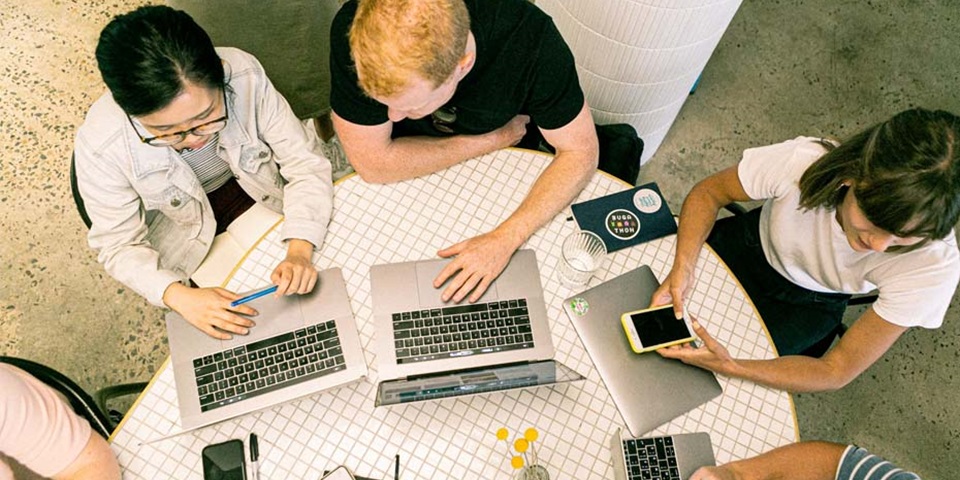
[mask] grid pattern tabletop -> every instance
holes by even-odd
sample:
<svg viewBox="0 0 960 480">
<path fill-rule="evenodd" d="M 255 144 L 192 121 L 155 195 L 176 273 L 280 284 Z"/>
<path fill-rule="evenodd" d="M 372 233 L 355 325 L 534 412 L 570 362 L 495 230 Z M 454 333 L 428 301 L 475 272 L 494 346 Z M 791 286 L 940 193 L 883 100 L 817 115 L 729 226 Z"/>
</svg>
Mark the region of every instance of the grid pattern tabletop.
<svg viewBox="0 0 960 480">
<path fill-rule="evenodd" d="M 172 369 L 167 361 L 113 438 L 112 445 L 124 470 L 124 478 L 201 479 L 200 452 L 204 445 L 257 433 L 260 439 L 260 474 L 263 479 L 319 479 L 324 471 L 342 464 L 366 478 L 391 478 L 394 454 L 401 455 L 401 479 L 473 479 L 510 478 L 512 471 L 504 442 L 496 440 L 495 431 L 504 426 L 513 434 L 532 426 L 541 432 L 535 445 L 540 461 L 555 479 L 612 479 L 611 438 L 623 421 L 560 303 L 575 292 L 560 284 L 556 273 L 561 240 L 576 228 L 568 207 L 530 238 L 524 247 L 536 250 L 557 359 L 587 377 L 586 381 L 563 386 L 506 392 L 375 409 L 373 405 L 378 377 L 368 271 L 373 264 L 432 258 L 439 249 L 494 228 L 518 207 L 536 178 L 549 163 L 550 156 L 507 148 L 428 176 L 391 185 L 370 185 L 354 175 L 335 187 L 334 213 L 324 245 L 314 260 L 319 269 L 341 266 L 370 372 L 366 380 L 166 439 L 149 442 L 178 431 L 179 416 Z M 724 394 L 655 430 L 652 434 L 709 431 L 718 463 L 751 456 L 797 440 L 795 419 L 790 395 L 745 381 L 719 377 Z M 750 303 L 715 255 L 705 249 L 702 253 L 695 292 L 688 301 L 688 310 L 702 321 L 735 357 L 761 359 L 776 355 Z M 646 263 L 661 280 L 671 267 L 675 236 L 671 236 L 611 254 L 589 287 Z M 285 253 L 276 227 L 249 253 L 226 286 L 233 291 L 249 290 L 268 282 L 269 274 Z M 581 201 L 624 190 L 625 184 L 603 174 L 596 174 L 576 201 Z"/>
</svg>

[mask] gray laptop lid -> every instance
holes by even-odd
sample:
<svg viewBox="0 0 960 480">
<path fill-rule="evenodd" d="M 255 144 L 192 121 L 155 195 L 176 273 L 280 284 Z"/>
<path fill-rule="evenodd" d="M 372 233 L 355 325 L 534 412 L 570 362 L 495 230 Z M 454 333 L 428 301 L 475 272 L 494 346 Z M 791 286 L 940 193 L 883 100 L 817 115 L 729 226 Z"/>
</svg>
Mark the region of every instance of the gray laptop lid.
<svg viewBox="0 0 960 480">
<path fill-rule="evenodd" d="M 365 376 L 367 372 L 357 329 L 340 268 L 320 270 L 317 285 L 309 294 L 285 296 L 277 299 L 272 294 L 249 302 L 260 314 L 252 319 L 256 324 L 247 335 L 233 335 L 232 339 L 223 341 L 211 337 L 191 325 L 173 310 L 166 315 L 166 320 L 182 428 L 186 430 L 210 424 L 357 380 Z M 215 359 L 229 363 L 229 359 L 216 357 L 219 351 L 223 357 L 226 350 L 245 353 L 247 347 L 265 342 L 276 342 L 288 336 L 293 338 L 284 340 L 283 344 L 296 346 L 269 356 L 282 359 L 276 362 L 278 370 L 283 363 L 292 360 L 285 357 L 288 351 L 298 360 L 305 355 L 296 351 L 310 346 L 312 350 L 321 343 L 332 341 L 328 337 L 318 343 L 299 345 L 295 332 L 315 325 L 317 331 L 322 323 L 324 331 L 331 322 L 336 328 L 336 337 L 344 368 L 334 367 L 332 373 L 312 375 L 308 372 L 294 383 L 277 383 L 276 389 L 266 388 L 230 404 L 210 409 L 202 408 L 195 361 L 212 353 Z M 266 373 L 274 374 L 265 362 Z M 243 382 L 257 381 L 248 376 Z M 305 340 L 310 338 L 307 332 L 303 332 Z"/>
<path fill-rule="evenodd" d="M 636 354 L 631 349 L 619 319 L 623 313 L 648 307 L 652 296 L 659 283 L 648 266 L 642 266 L 565 300 L 563 305 L 632 435 L 639 436 L 685 413 L 719 395 L 722 390 L 714 375 L 708 371 L 665 358 L 654 352 Z"/>
<path fill-rule="evenodd" d="M 500 391 L 554 385 L 585 380 L 583 376 L 555 360 L 537 362 L 527 362 L 436 374 L 382 382 L 378 386 L 375 406 L 385 406 Z"/>
</svg>

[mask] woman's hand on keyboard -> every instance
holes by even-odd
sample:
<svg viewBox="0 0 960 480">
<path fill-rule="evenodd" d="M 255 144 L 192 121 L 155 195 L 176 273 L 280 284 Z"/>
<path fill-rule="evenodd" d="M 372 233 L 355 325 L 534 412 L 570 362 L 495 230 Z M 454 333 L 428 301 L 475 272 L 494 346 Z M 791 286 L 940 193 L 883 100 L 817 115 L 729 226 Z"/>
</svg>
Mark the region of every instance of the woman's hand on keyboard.
<svg viewBox="0 0 960 480">
<path fill-rule="evenodd" d="M 178 313 L 194 326 L 212 337 L 225 340 L 232 338 L 231 333 L 246 335 L 251 327 L 256 324 L 249 319 L 242 317 L 237 313 L 252 316 L 257 315 L 257 311 L 247 304 L 231 307 L 231 303 L 241 297 L 222 288 L 191 288 L 179 283 L 173 283 L 164 292 L 163 299 L 166 305 Z"/>
</svg>

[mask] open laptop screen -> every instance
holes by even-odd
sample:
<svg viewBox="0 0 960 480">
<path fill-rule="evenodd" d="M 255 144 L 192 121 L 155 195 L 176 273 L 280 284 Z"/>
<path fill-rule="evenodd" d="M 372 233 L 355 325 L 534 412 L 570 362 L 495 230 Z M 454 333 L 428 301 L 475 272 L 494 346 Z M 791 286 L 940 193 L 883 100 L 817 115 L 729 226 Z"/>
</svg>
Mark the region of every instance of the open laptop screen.
<svg viewBox="0 0 960 480">
<path fill-rule="evenodd" d="M 584 377 L 556 361 L 547 361 L 518 363 L 414 377 L 403 379 L 380 382 L 375 406 L 384 406 L 489 392 L 541 386 L 571 382 L 585 379 Z"/>
</svg>

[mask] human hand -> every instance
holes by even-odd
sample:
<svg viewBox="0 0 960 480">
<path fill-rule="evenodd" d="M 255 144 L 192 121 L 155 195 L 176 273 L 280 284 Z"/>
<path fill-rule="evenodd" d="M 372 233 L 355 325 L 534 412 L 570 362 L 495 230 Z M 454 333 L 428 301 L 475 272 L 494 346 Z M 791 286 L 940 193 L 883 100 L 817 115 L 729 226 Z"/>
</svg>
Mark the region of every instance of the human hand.
<svg viewBox="0 0 960 480">
<path fill-rule="evenodd" d="M 722 466 L 720 467 L 702 467 L 695 471 L 689 480 L 738 480 L 739 478 L 733 471 L 728 468 Z"/>
<path fill-rule="evenodd" d="M 275 269 L 270 276 L 272 282 L 279 287 L 275 295 L 278 299 L 281 295 L 306 294 L 313 290 L 318 279 L 318 272 L 312 262 L 313 245 L 308 241 L 297 239 L 289 239 L 288 244 L 288 252 L 286 257 Z"/>
<path fill-rule="evenodd" d="M 215 338 L 225 340 L 233 338 L 228 332 L 244 335 L 256 324 L 251 320 L 237 315 L 237 313 L 254 317 L 258 312 L 247 304 L 232 307 L 231 303 L 241 297 L 220 287 L 208 288 L 193 288 L 177 283 L 173 283 L 164 291 L 163 300 L 166 305 L 178 313 L 191 324 L 208 335 Z"/>
<path fill-rule="evenodd" d="M 660 355 L 666 358 L 678 359 L 684 363 L 716 372 L 727 372 L 736 361 L 730 355 L 726 348 L 714 339 L 699 323 L 696 319 L 692 319 L 693 332 L 703 343 L 703 347 L 697 348 L 690 344 L 678 345 L 656 350 Z"/>
<path fill-rule="evenodd" d="M 433 284 L 434 288 L 440 288 L 452 275 L 453 277 L 440 296 L 444 302 L 451 300 L 458 303 L 470 294 L 469 302 L 476 302 L 506 266 L 517 247 L 497 230 L 494 231 L 463 241 L 438 252 L 439 257 L 457 256 L 454 260 L 447 264 L 434 280 Z"/>
<path fill-rule="evenodd" d="M 498 139 L 497 144 L 497 148 L 503 148 L 513 146 L 520 142 L 526 133 L 526 127 L 530 120 L 529 115 L 517 115 L 511 119 L 508 123 L 491 133 Z"/>
<path fill-rule="evenodd" d="M 686 267 L 675 263 L 667 277 L 661 285 L 657 288 L 652 296 L 650 307 L 654 307 L 673 303 L 673 310 L 677 319 L 683 318 L 684 314 L 684 302 L 686 297 L 692 289 L 695 270 L 693 266 Z"/>
</svg>

